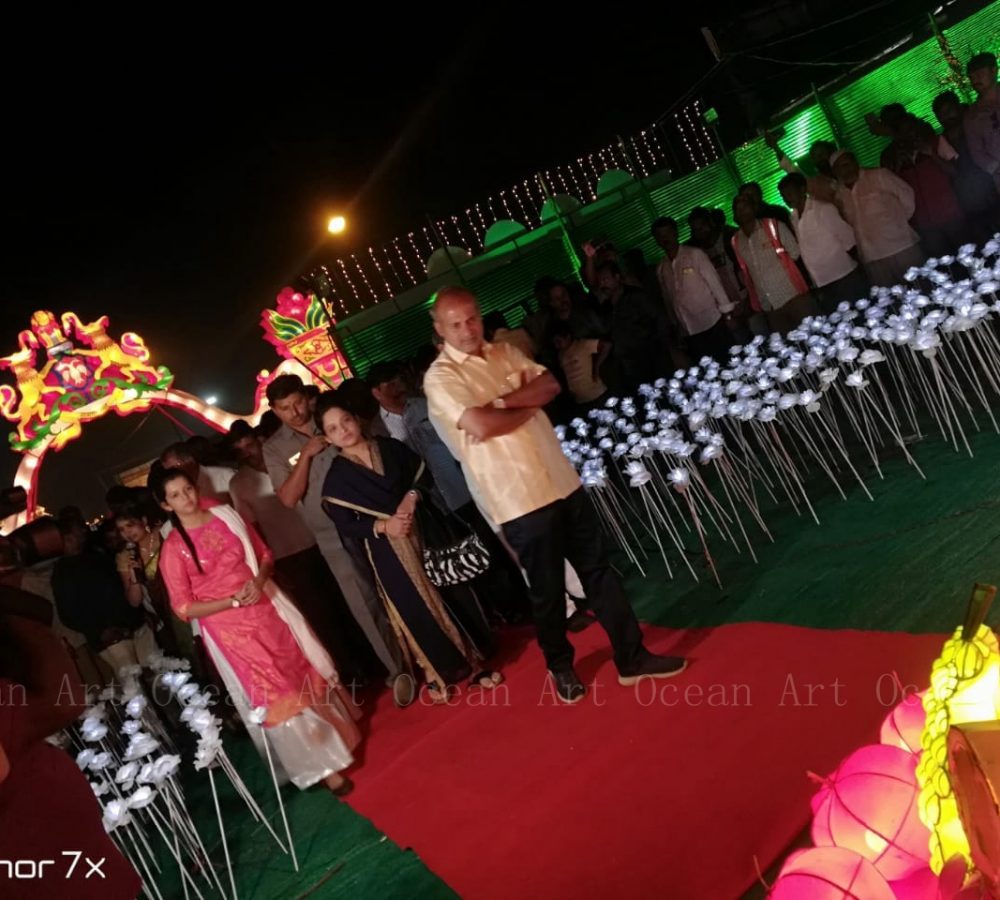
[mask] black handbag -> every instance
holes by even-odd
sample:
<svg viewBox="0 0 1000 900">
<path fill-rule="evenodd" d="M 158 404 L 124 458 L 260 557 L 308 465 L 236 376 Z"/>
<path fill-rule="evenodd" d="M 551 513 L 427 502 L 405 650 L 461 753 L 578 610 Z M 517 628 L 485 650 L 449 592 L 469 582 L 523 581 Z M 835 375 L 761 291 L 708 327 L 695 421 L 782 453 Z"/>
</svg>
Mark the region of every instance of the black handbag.
<svg viewBox="0 0 1000 900">
<path fill-rule="evenodd" d="M 448 587 L 469 581 L 485 573 L 490 566 L 490 555 L 477 534 L 471 534 L 454 544 L 441 548 L 423 548 L 423 562 L 425 571 L 430 581 L 437 587 Z"/>
<path fill-rule="evenodd" d="M 421 503 L 417 515 L 423 542 L 423 565 L 428 578 L 436 587 L 447 587 L 470 581 L 485 573 L 490 567 L 490 554 L 478 535 L 457 526 L 463 524 L 454 516 L 444 516 L 429 503 Z"/>
</svg>

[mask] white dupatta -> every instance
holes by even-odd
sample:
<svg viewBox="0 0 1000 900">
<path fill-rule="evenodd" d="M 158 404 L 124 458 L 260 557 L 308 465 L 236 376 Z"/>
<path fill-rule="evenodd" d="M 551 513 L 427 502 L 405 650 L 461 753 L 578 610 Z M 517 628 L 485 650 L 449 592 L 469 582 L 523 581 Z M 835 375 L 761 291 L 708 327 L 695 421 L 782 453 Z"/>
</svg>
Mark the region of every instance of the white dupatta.
<svg viewBox="0 0 1000 900">
<path fill-rule="evenodd" d="M 310 665 L 328 682 L 337 683 L 338 677 L 333 661 L 321 644 L 299 610 L 291 600 L 270 578 L 263 588 L 264 592 L 271 600 L 280 618 L 285 622 Z M 249 535 L 246 524 L 239 514 L 231 507 L 226 505 L 212 506 L 208 511 L 221 520 L 240 540 L 244 550 L 246 563 L 255 576 L 259 573 L 259 565 Z"/>
</svg>

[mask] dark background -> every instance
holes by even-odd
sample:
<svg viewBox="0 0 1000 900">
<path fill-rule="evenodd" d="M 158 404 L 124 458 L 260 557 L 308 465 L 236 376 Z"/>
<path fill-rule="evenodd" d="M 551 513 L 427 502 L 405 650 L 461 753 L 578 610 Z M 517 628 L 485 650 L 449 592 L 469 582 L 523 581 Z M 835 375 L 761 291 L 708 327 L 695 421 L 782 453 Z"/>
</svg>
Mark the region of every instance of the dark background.
<svg viewBox="0 0 1000 900">
<path fill-rule="evenodd" d="M 520 8 L 478 17 L 429 5 L 408 14 L 386 5 L 357 21 L 306 19 L 252 34 L 252 23 L 233 21 L 213 30 L 194 20 L 174 35 L 164 23 L 102 25 L 90 19 L 38 42 L 30 30 L 9 32 L 2 65 L 7 86 L 0 353 L 12 352 L 32 310 L 75 311 L 86 321 L 108 313 L 113 337 L 134 330 L 145 337 L 156 363 L 171 367 L 177 388 L 218 397 L 222 406 L 237 412 L 249 410 L 257 371 L 278 361 L 261 337 L 258 318 L 280 288 L 315 263 L 389 239 L 433 214 L 449 213 L 526 176 L 642 128 L 684 97 L 714 65 L 698 26 L 713 25 L 728 60 L 696 91 L 718 107 L 730 139 L 750 134 L 770 110 L 847 67 L 802 67 L 798 61 L 855 61 L 922 23 L 928 4 L 811 1 L 794 3 L 721 3 L 692 13 L 664 3 L 656 10 L 596 6 L 591 18 L 560 13 L 548 24 Z M 40 499 L 51 509 L 72 501 L 95 513 L 115 470 L 151 457 L 180 433 L 155 411 L 149 417 L 107 418 L 86 427 L 83 438 L 46 461 Z M 326 217 L 336 210 L 349 216 L 349 231 L 339 244 L 324 233 Z M 17 455 L 0 450 L 4 484 L 13 477 Z"/>
</svg>

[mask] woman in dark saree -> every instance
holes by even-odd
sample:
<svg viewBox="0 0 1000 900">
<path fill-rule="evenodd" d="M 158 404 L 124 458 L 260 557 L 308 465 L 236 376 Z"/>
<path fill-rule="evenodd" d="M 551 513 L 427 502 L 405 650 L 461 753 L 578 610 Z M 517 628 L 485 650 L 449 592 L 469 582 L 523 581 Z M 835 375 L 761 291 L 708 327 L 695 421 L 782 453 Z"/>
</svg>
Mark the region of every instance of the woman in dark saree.
<svg viewBox="0 0 1000 900">
<path fill-rule="evenodd" d="M 366 438 L 359 421 L 333 391 L 320 396 L 316 411 L 317 423 L 329 441 L 340 450 L 324 481 L 324 508 L 346 541 L 358 541 L 374 573 L 379 593 L 405 653 L 423 672 L 433 702 L 446 702 L 449 688 L 473 675 L 470 686 L 492 689 L 503 680 L 499 673 L 480 669 L 481 660 L 490 653 L 491 632 L 472 591 L 465 584 L 439 591 L 428 579 L 423 567 L 420 520 L 431 521 L 419 507 L 432 486 L 422 460 L 401 442 L 383 437 Z"/>
</svg>

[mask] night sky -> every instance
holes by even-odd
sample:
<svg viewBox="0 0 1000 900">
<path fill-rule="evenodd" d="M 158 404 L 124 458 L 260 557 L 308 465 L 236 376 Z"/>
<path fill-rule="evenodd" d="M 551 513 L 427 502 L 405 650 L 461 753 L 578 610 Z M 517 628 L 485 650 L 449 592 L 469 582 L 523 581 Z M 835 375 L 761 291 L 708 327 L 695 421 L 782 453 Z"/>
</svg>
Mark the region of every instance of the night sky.
<svg viewBox="0 0 1000 900">
<path fill-rule="evenodd" d="M 564 15 L 550 29 L 514 10 L 477 19 L 424 3 L 418 12 L 401 14 L 387 4 L 363 21 L 305 19 L 252 32 L 252 22 L 213 30 L 191 21 L 181 34 L 154 20 L 125 40 L 89 21 L 86 30 L 7 50 L 7 132 L 0 318 L 4 354 L 11 352 L 33 309 L 76 312 L 86 321 L 108 313 L 114 338 L 129 330 L 144 335 L 156 362 L 172 368 L 177 388 L 220 398 L 220 405 L 237 412 L 249 410 L 256 372 L 278 362 L 257 325 L 261 311 L 290 279 L 319 262 L 390 238 L 432 214 L 448 214 L 537 171 L 648 125 L 713 64 L 698 28 L 705 16 L 678 14 L 671 4 L 633 19 L 614 9 L 614 24 Z M 80 440 L 46 461 L 40 499 L 51 509 L 70 502 L 96 513 L 114 470 L 149 459 L 178 433 L 157 413 L 91 423 Z M 338 246 L 323 231 L 327 215 L 344 211 L 351 225 Z M 18 457 L 3 450 L 3 483 L 10 483 Z"/>
</svg>

